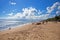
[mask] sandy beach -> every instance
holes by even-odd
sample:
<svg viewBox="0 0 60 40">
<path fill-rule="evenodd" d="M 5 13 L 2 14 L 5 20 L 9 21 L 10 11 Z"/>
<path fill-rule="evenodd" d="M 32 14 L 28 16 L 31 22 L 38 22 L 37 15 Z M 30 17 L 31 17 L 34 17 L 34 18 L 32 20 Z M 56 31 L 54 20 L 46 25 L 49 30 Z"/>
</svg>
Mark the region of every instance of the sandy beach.
<svg viewBox="0 0 60 40">
<path fill-rule="evenodd" d="M 60 22 L 57 23 L 53 22 L 49 22 L 46 24 L 40 24 L 38 25 L 34 23 L 35 24 L 30 23 L 32 24 L 25 25 L 21 27 L 17 27 L 10 30 L 1 31 L 0 34 L 0 40 L 60 40 Z"/>
</svg>

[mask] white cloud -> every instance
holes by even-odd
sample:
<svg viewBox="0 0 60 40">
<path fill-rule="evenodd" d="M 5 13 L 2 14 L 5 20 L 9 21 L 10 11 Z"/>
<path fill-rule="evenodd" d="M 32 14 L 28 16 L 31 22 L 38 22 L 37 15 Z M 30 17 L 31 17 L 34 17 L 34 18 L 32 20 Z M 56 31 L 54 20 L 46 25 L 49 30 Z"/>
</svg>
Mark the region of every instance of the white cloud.
<svg viewBox="0 0 60 40">
<path fill-rule="evenodd" d="M 37 9 L 30 7 L 28 8 L 24 8 L 22 9 L 23 13 L 23 15 L 27 18 L 31 18 L 31 16 L 35 16 L 34 15 L 37 11 Z"/>
<path fill-rule="evenodd" d="M 42 12 L 41 11 L 36 9 L 37 8 L 30 7 L 28 8 L 23 8 L 22 10 L 23 12 L 23 16 L 27 19 L 43 19 L 47 17 L 47 16 L 42 14 Z M 41 13 L 42 15 L 40 15 Z M 38 15 L 35 15 L 36 14 Z"/>
<path fill-rule="evenodd" d="M 9 1 L 11 2 L 8 2 L 12 5 L 16 5 L 16 2 Z"/>
<path fill-rule="evenodd" d="M 8 16 L 13 16 L 13 13 L 9 13 L 11 14 L 8 14 Z"/>
<path fill-rule="evenodd" d="M 38 13 L 39 15 L 42 14 L 42 11 L 39 10 Z"/>
<path fill-rule="evenodd" d="M 54 9 L 58 6 L 60 6 L 60 3 L 58 2 L 55 3 L 50 7 L 45 8 L 47 9 L 47 13 L 52 13 L 50 12 L 54 11 Z"/>
<path fill-rule="evenodd" d="M 60 10 L 60 6 L 58 6 L 58 10 Z"/>
<path fill-rule="evenodd" d="M 30 7 L 28 8 L 23 8 L 22 10 L 24 15 L 31 16 L 29 15 L 34 15 L 34 12 L 37 12 L 37 9 Z"/>
<path fill-rule="evenodd" d="M 8 15 L 11 15 L 7 18 L 10 19 L 15 19 L 22 18 L 22 15 L 24 15 L 20 13 L 16 13 L 14 16 L 12 13 Z"/>
<path fill-rule="evenodd" d="M 18 14 L 14 15 L 15 18 L 22 18 L 23 16 L 24 15 L 20 13 L 16 13 Z"/>
<path fill-rule="evenodd" d="M 60 11 L 56 11 L 56 14 L 60 14 Z"/>
<path fill-rule="evenodd" d="M 10 17 L 7 18 L 11 19 L 23 19 L 21 18 L 30 19 L 45 19 L 47 16 L 47 14 L 43 15 L 41 11 L 36 9 L 37 8 L 30 7 L 28 8 L 24 8 L 23 7 L 22 12 L 18 13 L 17 12 L 14 16 L 11 12 L 10 15 L 9 13 Z M 38 15 L 35 15 L 36 14 Z M 39 15 L 40 14 L 42 15 Z M 11 16 L 11 15 L 12 15 L 13 16 Z"/>
<path fill-rule="evenodd" d="M 34 8 L 31 7 L 27 8 L 23 8 L 21 13 L 17 13 L 14 15 L 10 17 L 7 18 L 23 18 L 23 17 L 27 19 L 30 19 L 33 15 L 34 17 L 34 13 L 38 11 Z M 11 14 L 13 13 L 9 14 L 9 15 L 13 15 Z"/>
<path fill-rule="evenodd" d="M 11 18 L 11 19 L 22 19 L 22 18 L 25 18 L 25 19 L 47 19 L 49 17 L 50 13 L 52 13 L 55 10 L 56 14 L 59 14 L 60 13 L 60 11 L 58 10 L 57 11 L 55 9 L 60 9 L 60 3 L 59 2 L 54 3 L 51 7 L 48 7 L 46 8 L 47 10 L 46 12 L 43 12 L 44 10 L 42 11 L 41 10 L 38 10 L 36 8 L 33 8 L 33 7 L 24 8 L 22 9 L 22 12 L 19 12 L 19 13 L 18 12 L 17 13 L 13 15 L 13 13 L 11 13 L 7 15 L 11 15 L 8 17 L 9 19 Z M 45 15 L 44 13 L 46 13 Z M 14 10 L 13 11 L 14 11 Z M 47 13 L 46 13 L 47 12 Z"/>
</svg>

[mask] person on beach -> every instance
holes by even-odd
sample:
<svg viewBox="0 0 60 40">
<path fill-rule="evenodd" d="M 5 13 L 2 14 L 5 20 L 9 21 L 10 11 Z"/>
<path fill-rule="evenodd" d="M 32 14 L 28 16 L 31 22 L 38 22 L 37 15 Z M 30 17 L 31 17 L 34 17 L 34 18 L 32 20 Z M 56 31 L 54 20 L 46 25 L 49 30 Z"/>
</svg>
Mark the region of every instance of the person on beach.
<svg viewBox="0 0 60 40">
<path fill-rule="evenodd" d="M 11 30 L 11 28 L 8 29 Z"/>
<path fill-rule="evenodd" d="M 45 20 L 46 24 L 48 23 L 47 19 L 46 22 Z"/>
<path fill-rule="evenodd" d="M 44 21 L 41 23 L 44 24 Z"/>
</svg>

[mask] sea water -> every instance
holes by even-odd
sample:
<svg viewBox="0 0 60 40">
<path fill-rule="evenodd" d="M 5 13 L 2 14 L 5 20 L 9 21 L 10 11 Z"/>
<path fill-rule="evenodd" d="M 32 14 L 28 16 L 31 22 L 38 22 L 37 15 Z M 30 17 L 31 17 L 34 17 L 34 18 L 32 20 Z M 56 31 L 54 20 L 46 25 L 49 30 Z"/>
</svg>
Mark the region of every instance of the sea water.
<svg viewBox="0 0 60 40">
<path fill-rule="evenodd" d="M 30 22 L 26 20 L 18 20 L 6 19 L 0 19 L 0 30 L 4 30 L 4 29 L 16 27 L 16 26 L 28 23 Z"/>
<path fill-rule="evenodd" d="M 14 28 L 18 26 L 23 25 L 29 23 L 36 22 L 36 20 L 34 20 L 30 19 L 31 20 L 23 19 L 0 19 L 0 31 L 3 30 L 11 28 Z M 37 20 L 38 21 L 39 21 L 41 20 Z"/>
</svg>

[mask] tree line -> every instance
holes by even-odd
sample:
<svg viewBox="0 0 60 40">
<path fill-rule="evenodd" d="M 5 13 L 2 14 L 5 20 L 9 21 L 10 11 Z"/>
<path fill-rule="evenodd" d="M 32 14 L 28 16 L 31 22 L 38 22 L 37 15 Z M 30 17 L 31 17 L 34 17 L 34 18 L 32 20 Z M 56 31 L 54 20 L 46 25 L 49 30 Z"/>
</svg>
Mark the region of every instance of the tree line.
<svg viewBox="0 0 60 40">
<path fill-rule="evenodd" d="M 60 15 L 57 16 L 56 14 L 56 16 L 52 18 L 48 18 L 47 21 L 59 21 L 60 23 Z"/>
</svg>

